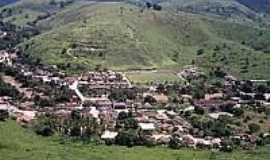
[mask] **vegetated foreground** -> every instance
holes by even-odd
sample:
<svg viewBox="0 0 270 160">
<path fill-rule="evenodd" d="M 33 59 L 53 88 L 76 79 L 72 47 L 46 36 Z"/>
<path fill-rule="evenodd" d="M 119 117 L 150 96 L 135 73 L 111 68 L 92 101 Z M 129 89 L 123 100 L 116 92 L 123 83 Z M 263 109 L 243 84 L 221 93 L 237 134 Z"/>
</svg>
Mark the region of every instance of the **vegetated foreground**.
<svg viewBox="0 0 270 160">
<path fill-rule="evenodd" d="M 46 159 L 53 160 L 79 160 L 83 159 L 100 160 L 127 160 L 125 159 L 134 160 L 182 160 L 194 160 L 192 159 L 201 160 L 215 159 L 232 160 L 266 160 L 270 158 L 269 147 L 260 148 L 255 151 L 236 151 L 232 153 L 226 153 L 218 152 L 216 153 L 208 151 L 197 151 L 184 149 L 180 150 L 174 150 L 163 148 L 156 148 L 136 147 L 130 148 L 114 146 L 109 146 L 89 144 L 83 144 L 78 142 L 64 141 L 59 139 L 58 137 L 48 138 L 41 137 L 36 135 L 30 131 L 22 128 L 13 121 L 8 121 L 4 122 L 0 122 L 0 160 L 13 160 L 17 159 L 24 160 L 24 159 L 31 160 L 42 160 Z"/>
</svg>

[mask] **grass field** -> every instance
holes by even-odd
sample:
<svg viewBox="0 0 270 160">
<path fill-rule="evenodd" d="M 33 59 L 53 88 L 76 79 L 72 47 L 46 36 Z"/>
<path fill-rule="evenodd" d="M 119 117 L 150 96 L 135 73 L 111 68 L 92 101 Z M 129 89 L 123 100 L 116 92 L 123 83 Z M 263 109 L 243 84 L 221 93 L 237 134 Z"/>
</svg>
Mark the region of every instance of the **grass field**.
<svg viewBox="0 0 270 160">
<path fill-rule="evenodd" d="M 19 126 L 13 121 L 8 121 L 6 122 L 0 122 L 0 160 L 267 160 L 270 158 L 269 147 L 260 148 L 255 152 L 239 151 L 231 153 L 224 153 L 218 152 L 216 153 L 208 151 L 197 151 L 184 149 L 180 150 L 173 150 L 159 147 L 155 148 L 151 148 L 139 147 L 129 148 L 117 146 L 109 146 L 88 144 L 84 144 L 77 142 L 72 142 L 60 143 L 59 137 L 46 138 L 38 136 L 26 129 L 24 129 Z"/>
<path fill-rule="evenodd" d="M 134 83 L 142 83 L 159 82 L 166 82 L 164 81 L 171 82 L 180 81 L 179 77 L 174 73 L 169 71 L 152 71 L 154 72 L 148 71 L 150 72 L 127 72 L 126 74 L 130 81 L 132 81 Z"/>
</svg>

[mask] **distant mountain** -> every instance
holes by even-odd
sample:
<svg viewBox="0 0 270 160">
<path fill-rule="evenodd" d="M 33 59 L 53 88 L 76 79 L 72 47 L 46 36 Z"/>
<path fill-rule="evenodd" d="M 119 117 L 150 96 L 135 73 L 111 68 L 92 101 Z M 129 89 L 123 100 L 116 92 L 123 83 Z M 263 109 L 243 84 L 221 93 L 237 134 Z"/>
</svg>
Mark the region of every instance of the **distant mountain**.
<svg viewBox="0 0 270 160">
<path fill-rule="evenodd" d="M 0 2 L 0 6 L 2 6 L 13 3 L 17 2 L 19 0 L 1 0 Z"/>
<path fill-rule="evenodd" d="M 263 12 L 270 13 L 270 0 L 236 0 L 239 2 L 259 12 Z"/>
<path fill-rule="evenodd" d="M 261 18 L 261 14 L 257 13 L 257 11 L 252 8 L 251 7 L 236 0 L 168 0 L 163 2 L 164 6 L 170 7 L 175 9 L 178 11 L 188 12 L 198 14 L 209 16 L 216 16 L 221 17 L 232 20 L 236 22 L 247 22 L 257 20 Z"/>
</svg>

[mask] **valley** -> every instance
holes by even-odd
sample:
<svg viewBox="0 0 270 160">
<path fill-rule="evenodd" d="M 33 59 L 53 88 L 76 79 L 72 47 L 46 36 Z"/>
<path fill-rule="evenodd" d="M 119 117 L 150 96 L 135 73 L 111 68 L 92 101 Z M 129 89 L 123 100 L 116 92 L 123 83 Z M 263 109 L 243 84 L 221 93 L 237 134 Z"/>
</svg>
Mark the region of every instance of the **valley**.
<svg viewBox="0 0 270 160">
<path fill-rule="evenodd" d="M 83 159 L 87 158 L 100 160 L 107 159 L 167 159 L 198 159 L 203 160 L 218 159 L 269 160 L 270 130 L 270 15 L 269 11 L 270 1 L 264 0 L 255 2 L 248 0 L 97 0 L 2 0 L 0 6 L 0 160 L 31 159 Z"/>
</svg>

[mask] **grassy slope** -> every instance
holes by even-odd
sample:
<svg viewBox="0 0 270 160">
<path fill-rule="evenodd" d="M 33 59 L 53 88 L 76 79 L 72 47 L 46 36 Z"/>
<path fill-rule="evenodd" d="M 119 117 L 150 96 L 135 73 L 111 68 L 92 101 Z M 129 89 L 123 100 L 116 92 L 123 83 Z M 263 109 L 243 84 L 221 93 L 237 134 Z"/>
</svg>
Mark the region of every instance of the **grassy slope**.
<svg viewBox="0 0 270 160">
<path fill-rule="evenodd" d="M 196 60 L 198 66 L 204 67 L 207 71 L 213 66 L 220 65 L 233 74 L 242 78 L 256 78 L 261 79 L 270 77 L 269 61 L 270 59 L 269 50 L 269 28 L 265 27 L 259 28 L 258 25 L 249 25 L 227 21 L 224 19 L 209 15 L 204 16 L 195 14 L 183 13 L 176 14 L 167 11 L 157 12 L 150 10 L 146 10 L 143 14 L 139 12 L 139 8 L 129 5 L 121 3 L 111 3 L 94 5 L 94 4 L 84 2 L 76 3 L 61 10 L 57 10 L 56 14 L 49 18 L 38 23 L 38 27 L 42 29 L 43 34 L 28 41 L 20 46 L 29 46 L 25 51 L 35 57 L 40 57 L 44 63 L 63 65 L 65 70 L 70 71 L 81 71 L 81 69 L 90 69 L 99 64 L 116 69 L 145 68 L 180 68 L 185 65 L 191 64 L 192 60 Z M 69 52 L 70 45 L 74 43 L 79 44 L 83 43 L 84 45 L 78 48 L 85 49 L 89 49 L 89 44 L 93 44 L 105 49 L 105 55 L 93 54 L 86 53 L 82 51 Z M 217 45 L 222 46 L 226 44 L 227 48 L 222 48 L 213 58 L 214 49 Z M 30 7 L 32 12 L 43 11 L 39 3 L 34 7 Z M 222 2 L 218 1 L 217 5 L 232 6 L 232 0 Z M 249 60 L 248 72 L 241 72 L 245 66 L 243 63 L 248 58 Z M 191 5 L 196 1 L 191 2 L 183 0 L 177 2 L 181 5 Z M 201 56 L 196 56 L 196 51 L 201 48 L 204 48 L 205 54 Z M 246 7 L 240 6 L 241 13 L 251 13 Z M 208 4 L 207 0 L 199 0 L 194 4 L 199 3 Z M 124 7 L 124 14 L 120 16 L 120 6 Z M 23 22 L 17 21 L 18 24 L 31 21 L 31 17 Z M 262 48 L 262 51 L 254 51 L 256 47 Z M 27 1 L 31 2 L 31 0 L 24 0 L 23 7 Z M 235 14 L 241 17 L 243 15 L 237 12 Z M 264 34 L 259 36 L 260 32 Z M 241 42 L 245 42 L 244 46 Z"/>
<path fill-rule="evenodd" d="M 168 15 L 164 12 L 156 12 L 148 11 L 141 15 L 139 15 L 139 9 L 130 6 L 115 4 L 109 4 L 107 5 L 99 5 L 79 8 L 81 9 L 79 10 L 81 19 L 67 25 L 60 27 L 33 39 L 33 45 L 27 51 L 38 54 L 51 63 L 62 63 L 57 60 L 49 57 L 58 56 L 62 57 L 61 61 L 85 62 L 91 65 L 99 63 L 102 63 L 106 66 L 113 66 L 116 68 L 139 68 L 139 66 L 150 66 L 154 67 L 159 66 L 168 66 L 178 64 L 170 59 L 175 53 L 184 52 L 185 47 L 178 45 L 179 41 L 176 38 L 183 38 L 182 35 L 178 35 L 176 28 L 172 25 L 168 25 L 166 20 Z M 68 54 L 61 55 L 59 54 L 64 47 L 68 49 L 68 45 L 75 42 L 76 43 L 89 43 L 100 44 L 106 47 L 107 50 L 105 59 L 97 56 L 85 55 L 76 59 Z M 53 21 L 60 23 L 65 19 L 72 19 L 73 17 L 69 15 L 68 17 L 64 14 L 60 13 L 53 18 Z M 183 57 L 190 61 L 178 61 L 185 64 L 189 63 L 194 55 L 191 54 L 187 56 Z M 124 16 L 120 16 L 120 6 L 125 6 Z M 54 26 L 60 26 L 56 23 L 50 23 Z"/>
<path fill-rule="evenodd" d="M 64 9 L 65 8 L 59 8 L 59 6 L 50 4 L 51 0 L 20 0 L 19 2 L 13 3 L 9 5 L 3 6 L 5 7 L 0 8 L 0 11 L 7 8 L 12 10 L 12 15 L 3 19 L 3 21 L 9 22 L 19 26 L 27 26 L 27 22 L 32 22 L 37 19 L 38 16 L 43 16 L 49 13 L 52 14 L 53 14 L 60 11 Z M 61 0 L 55 0 L 55 2 L 59 2 Z"/>
<path fill-rule="evenodd" d="M 68 142 L 64 144 L 60 144 L 58 138 L 45 138 L 37 136 L 31 132 L 20 127 L 13 121 L 9 121 L 7 122 L 0 122 L 0 160 L 13 160 L 17 159 L 24 160 L 43 160 L 47 159 L 54 160 L 82 160 L 86 159 L 97 160 L 139 160 L 137 159 L 146 160 L 209 160 L 218 160 L 222 159 L 227 160 L 264 160 L 269 159 L 270 155 L 268 151 L 269 147 L 260 148 L 255 152 L 250 152 L 238 151 L 230 154 L 222 153 L 211 153 L 207 151 L 196 151 L 183 149 L 181 150 L 173 150 L 162 148 L 152 148 L 138 147 L 130 148 L 115 146 L 102 146 L 104 145 L 97 146 L 89 144 L 85 144 Z"/>
</svg>

